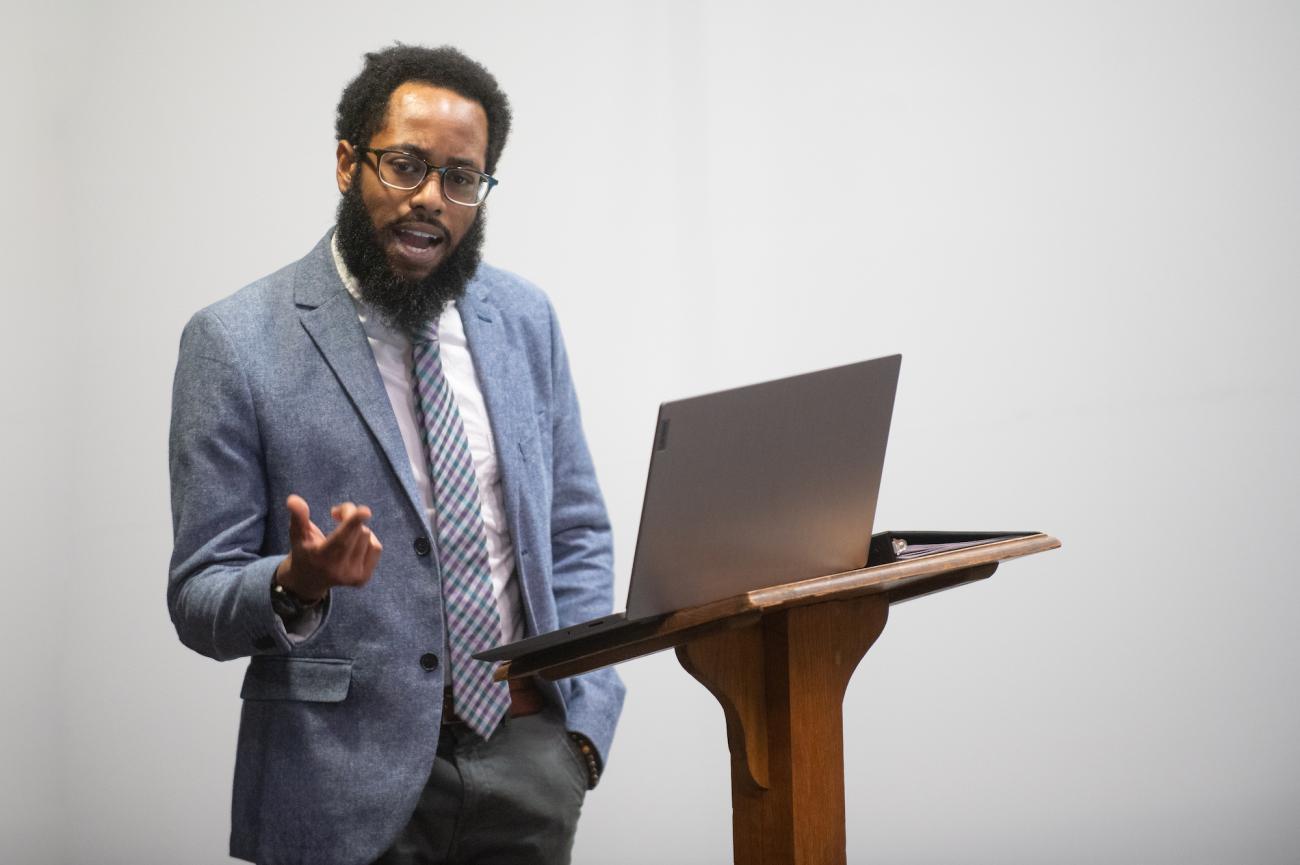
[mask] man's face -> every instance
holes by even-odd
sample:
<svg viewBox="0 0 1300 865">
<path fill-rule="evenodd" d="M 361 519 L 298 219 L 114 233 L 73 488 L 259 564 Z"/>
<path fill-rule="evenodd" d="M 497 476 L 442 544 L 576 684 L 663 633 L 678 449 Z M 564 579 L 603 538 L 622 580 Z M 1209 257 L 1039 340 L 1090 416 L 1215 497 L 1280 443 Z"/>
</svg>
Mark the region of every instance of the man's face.
<svg viewBox="0 0 1300 865">
<path fill-rule="evenodd" d="M 448 201 L 443 197 L 439 178 L 433 171 L 416 190 L 397 190 L 384 185 L 377 176 L 377 154 L 358 152 L 352 143 L 343 141 L 338 144 L 336 177 L 340 192 L 346 195 L 355 183 L 374 229 L 375 238 L 394 274 L 406 281 L 424 280 L 448 259 L 472 227 L 479 209 Z M 384 125 L 369 141 L 370 148 L 403 150 L 438 166 L 465 166 L 484 172 L 488 135 L 487 115 L 481 105 L 450 90 L 419 82 L 406 82 L 390 95 Z"/>
</svg>

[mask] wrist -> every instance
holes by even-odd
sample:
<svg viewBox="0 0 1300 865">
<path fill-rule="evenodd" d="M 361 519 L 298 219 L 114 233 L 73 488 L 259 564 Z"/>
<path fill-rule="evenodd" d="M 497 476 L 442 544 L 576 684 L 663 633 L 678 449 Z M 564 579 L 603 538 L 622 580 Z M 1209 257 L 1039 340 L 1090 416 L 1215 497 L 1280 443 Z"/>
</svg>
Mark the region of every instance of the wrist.
<svg viewBox="0 0 1300 865">
<path fill-rule="evenodd" d="M 312 591 L 301 585 L 301 581 L 295 578 L 291 555 L 285 557 L 277 567 L 273 575 L 272 592 L 284 594 L 305 607 L 315 606 L 324 600 L 328 593 L 328 587 L 318 592 Z"/>
<path fill-rule="evenodd" d="M 324 599 L 324 596 L 312 598 L 304 595 L 289 585 L 284 577 L 287 568 L 283 562 L 273 574 L 271 585 L 271 606 L 275 613 L 285 620 L 295 619 L 307 611 L 320 605 Z"/>
<path fill-rule="evenodd" d="M 573 731 L 568 731 L 568 735 L 575 745 L 587 770 L 588 780 L 588 789 L 594 789 L 600 778 L 602 766 L 599 755 L 591 741 L 583 734 Z"/>
</svg>

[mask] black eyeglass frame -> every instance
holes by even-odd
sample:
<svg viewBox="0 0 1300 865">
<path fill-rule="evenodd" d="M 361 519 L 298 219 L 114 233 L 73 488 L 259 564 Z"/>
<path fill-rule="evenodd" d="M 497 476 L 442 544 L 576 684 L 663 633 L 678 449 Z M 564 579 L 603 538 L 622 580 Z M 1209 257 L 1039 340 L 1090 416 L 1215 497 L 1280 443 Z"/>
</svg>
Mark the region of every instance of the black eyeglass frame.
<svg viewBox="0 0 1300 865">
<path fill-rule="evenodd" d="M 399 191 L 410 192 L 418 189 L 427 182 L 431 173 L 438 174 L 441 193 L 447 201 L 463 206 L 477 207 L 483 203 L 491 191 L 499 182 L 495 177 L 466 166 L 437 166 L 408 151 L 396 148 L 387 148 L 379 149 L 367 147 L 356 147 L 357 152 L 376 154 L 375 168 L 377 177 L 383 185 Z M 384 179 L 380 168 L 382 156 L 387 153 L 397 154 L 422 163 L 426 169 L 424 174 L 414 186 L 408 187 L 398 186 Z M 475 203 L 458 201 L 448 196 L 445 186 L 445 177 L 447 172 L 454 170 L 463 171 L 476 175 L 481 178 L 478 188 L 484 190 Z M 483 186 L 484 179 L 487 185 Z"/>
</svg>

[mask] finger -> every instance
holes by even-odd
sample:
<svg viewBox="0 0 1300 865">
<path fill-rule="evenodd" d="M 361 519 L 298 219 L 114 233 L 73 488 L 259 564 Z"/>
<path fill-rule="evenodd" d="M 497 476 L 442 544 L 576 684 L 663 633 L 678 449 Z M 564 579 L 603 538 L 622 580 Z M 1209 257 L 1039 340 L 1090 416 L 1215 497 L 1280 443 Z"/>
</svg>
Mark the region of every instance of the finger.
<svg viewBox="0 0 1300 865">
<path fill-rule="evenodd" d="M 369 545 L 371 533 L 368 527 L 363 525 L 349 536 L 344 560 L 346 572 L 352 579 L 364 579 L 364 564 L 365 552 Z"/>
<path fill-rule="evenodd" d="M 344 515 L 342 521 L 337 525 L 333 534 L 338 536 L 342 540 L 349 539 L 359 528 L 364 526 L 371 516 L 370 508 L 363 506 L 359 507 L 349 502 L 342 505 L 340 513 Z"/>
<path fill-rule="evenodd" d="M 367 531 L 364 545 L 359 551 L 355 563 L 355 576 L 354 586 L 366 585 L 372 577 L 378 562 L 382 547 L 373 532 Z"/>
<path fill-rule="evenodd" d="M 335 528 L 321 550 L 333 564 L 332 568 L 341 579 L 352 580 L 360 567 L 361 552 L 364 548 L 365 538 L 363 533 L 370 532 L 364 521 L 370 512 L 368 508 L 360 509 L 354 507 L 345 521 Z"/>
<path fill-rule="evenodd" d="M 367 579 L 372 575 L 378 563 L 382 553 L 383 547 L 377 537 L 371 532 L 367 547 L 363 564 L 363 569 Z"/>
<path fill-rule="evenodd" d="M 332 506 L 331 515 L 336 523 L 327 538 L 327 543 L 337 545 L 346 533 L 348 522 L 355 512 L 355 505 L 349 501 Z"/>
<path fill-rule="evenodd" d="M 348 519 L 357 508 L 351 501 L 334 505 L 331 509 L 331 517 L 335 520 L 336 524 L 340 524 Z"/>
<path fill-rule="evenodd" d="M 290 494 L 285 503 L 290 515 L 290 539 L 292 544 L 300 544 L 310 536 L 310 509 L 306 500 L 296 494 Z"/>
</svg>

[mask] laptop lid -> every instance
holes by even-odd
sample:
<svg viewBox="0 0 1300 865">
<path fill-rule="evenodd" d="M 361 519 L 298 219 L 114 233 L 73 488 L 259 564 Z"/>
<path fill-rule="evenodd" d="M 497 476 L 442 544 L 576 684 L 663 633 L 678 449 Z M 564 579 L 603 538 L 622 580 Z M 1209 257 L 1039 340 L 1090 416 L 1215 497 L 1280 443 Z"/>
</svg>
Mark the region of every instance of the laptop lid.
<svg viewBox="0 0 1300 865">
<path fill-rule="evenodd" d="M 863 567 L 867 558 L 902 355 L 891 356 L 662 404 L 659 413 L 629 589 L 627 616 L 630 620 L 672 612 L 764 587 Z"/>
</svg>

